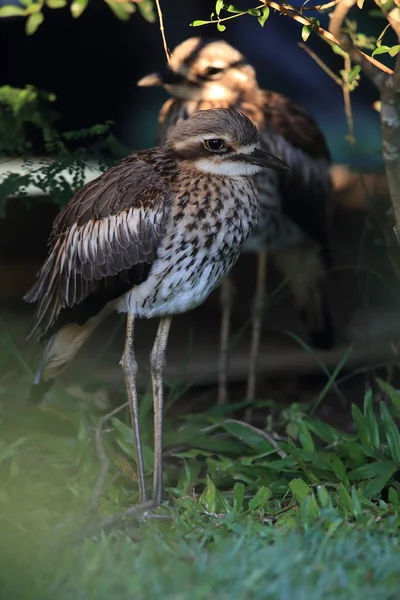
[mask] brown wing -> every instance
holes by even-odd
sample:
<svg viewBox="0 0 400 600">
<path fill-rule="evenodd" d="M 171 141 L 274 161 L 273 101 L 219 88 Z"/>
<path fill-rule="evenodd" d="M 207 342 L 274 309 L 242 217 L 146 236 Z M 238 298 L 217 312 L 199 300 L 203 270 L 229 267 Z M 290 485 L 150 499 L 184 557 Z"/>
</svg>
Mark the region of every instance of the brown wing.
<svg viewBox="0 0 400 600">
<path fill-rule="evenodd" d="M 263 91 L 264 111 L 264 115 L 267 125 L 271 126 L 292 146 L 301 150 L 310 157 L 317 159 L 324 158 L 330 162 L 330 153 L 323 134 L 315 120 L 306 110 L 294 103 L 289 99 L 279 94 L 269 91 Z"/>
<path fill-rule="evenodd" d="M 290 171 L 279 176 L 279 193 L 284 213 L 291 219 L 312 239 L 324 249 L 325 264 L 330 265 L 330 259 L 328 247 L 330 234 L 331 205 L 330 154 L 323 133 L 311 115 L 288 99 L 274 92 L 263 91 L 265 126 L 262 137 L 270 152 L 277 155 L 289 165 Z"/>
<path fill-rule="evenodd" d="M 49 242 L 50 253 L 39 274 L 37 282 L 24 298 L 29 302 L 37 302 L 36 323 L 32 333 L 46 334 L 53 327 L 61 312 L 62 322 L 84 322 L 102 309 L 105 304 L 146 280 L 157 253 L 157 249 L 164 232 L 170 210 L 172 191 L 169 185 L 144 158 L 136 155 L 126 159 L 93 181 L 84 186 L 64 207 L 55 220 Z"/>
</svg>

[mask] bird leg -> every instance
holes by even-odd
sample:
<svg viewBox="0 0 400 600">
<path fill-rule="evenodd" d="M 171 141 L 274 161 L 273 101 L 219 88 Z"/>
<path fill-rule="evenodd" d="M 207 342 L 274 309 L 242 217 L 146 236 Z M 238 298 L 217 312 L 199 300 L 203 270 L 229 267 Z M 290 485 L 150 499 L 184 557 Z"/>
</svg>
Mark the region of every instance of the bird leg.
<svg viewBox="0 0 400 600">
<path fill-rule="evenodd" d="M 253 400 L 255 396 L 257 363 L 259 351 L 263 316 L 262 311 L 266 295 L 266 279 L 267 251 L 263 249 L 258 255 L 256 290 L 254 302 L 254 310 L 252 322 L 252 334 L 250 358 L 246 397 L 247 401 Z M 252 410 L 248 408 L 245 414 L 245 420 L 248 421 L 251 419 Z"/>
<path fill-rule="evenodd" d="M 139 490 L 140 503 L 147 502 L 147 496 L 145 483 L 143 459 L 139 423 L 139 410 L 136 386 L 136 378 L 138 367 L 134 355 L 133 339 L 134 335 L 134 316 L 128 312 L 127 317 L 126 336 L 124 352 L 120 363 L 123 369 L 126 387 L 129 400 L 129 404 L 132 426 L 134 433 L 137 461 L 137 471 Z"/>
<path fill-rule="evenodd" d="M 162 378 L 166 360 L 165 358 L 168 336 L 172 319 L 171 317 L 161 317 L 155 341 L 150 355 L 151 373 L 153 388 L 154 416 L 154 464 L 153 487 L 153 494 L 152 498 L 155 505 L 160 504 L 162 499 L 162 483 L 163 475 L 162 454 L 163 432 L 163 382 Z"/>
<path fill-rule="evenodd" d="M 230 325 L 232 309 L 233 283 L 229 277 L 225 277 L 221 283 L 220 294 L 221 311 L 222 315 L 221 323 L 220 340 L 219 370 L 218 381 L 218 393 L 217 400 L 218 404 L 226 404 L 227 400 L 227 378 L 228 356 L 228 349 L 230 334 Z"/>
</svg>

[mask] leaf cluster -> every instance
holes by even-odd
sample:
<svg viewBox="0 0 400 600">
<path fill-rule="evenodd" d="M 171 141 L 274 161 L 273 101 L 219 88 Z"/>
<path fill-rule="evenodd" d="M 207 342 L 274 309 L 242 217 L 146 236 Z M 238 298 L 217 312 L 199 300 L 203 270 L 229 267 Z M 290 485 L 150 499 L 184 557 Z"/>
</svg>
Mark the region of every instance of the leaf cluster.
<svg viewBox="0 0 400 600">
<path fill-rule="evenodd" d="M 45 9 L 58 9 L 69 8 L 70 13 L 73 18 L 79 18 L 88 6 L 89 0 L 74 0 L 69 4 L 67 0 L 20 0 L 20 7 L 13 4 L 5 4 L 0 7 L 0 17 L 26 17 L 25 26 L 26 35 L 33 35 L 45 20 Z M 116 17 L 121 20 L 125 21 L 129 19 L 132 14 L 136 12 L 136 7 L 143 18 L 150 22 L 155 22 L 155 17 L 153 0 L 124 1 L 116 0 L 104 0 Z"/>
</svg>

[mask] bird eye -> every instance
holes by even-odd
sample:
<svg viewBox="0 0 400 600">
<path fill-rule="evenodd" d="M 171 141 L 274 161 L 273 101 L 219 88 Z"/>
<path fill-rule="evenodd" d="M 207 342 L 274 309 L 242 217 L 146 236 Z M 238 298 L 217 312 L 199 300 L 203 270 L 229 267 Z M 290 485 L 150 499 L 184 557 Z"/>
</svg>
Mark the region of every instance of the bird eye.
<svg viewBox="0 0 400 600">
<path fill-rule="evenodd" d="M 213 76 L 218 74 L 222 72 L 223 70 L 222 68 L 214 67 L 210 66 L 205 69 L 205 74 L 208 76 Z"/>
<path fill-rule="evenodd" d="M 224 140 L 220 139 L 208 139 L 204 141 L 204 145 L 206 149 L 215 152 L 223 150 L 226 150 Z"/>
</svg>

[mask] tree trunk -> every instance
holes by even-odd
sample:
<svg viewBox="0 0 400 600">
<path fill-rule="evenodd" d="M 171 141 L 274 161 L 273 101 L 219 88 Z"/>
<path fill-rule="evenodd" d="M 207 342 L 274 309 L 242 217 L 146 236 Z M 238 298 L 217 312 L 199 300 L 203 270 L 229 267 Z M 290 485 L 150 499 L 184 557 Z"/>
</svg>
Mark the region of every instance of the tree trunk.
<svg viewBox="0 0 400 600">
<path fill-rule="evenodd" d="M 400 243 L 400 90 L 395 88 L 396 77 L 392 77 L 385 82 L 381 90 L 381 116 L 382 138 L 382 150 L 385 167 L 393 208 L 396 227 L 396 236 Z"/>
</svg>

